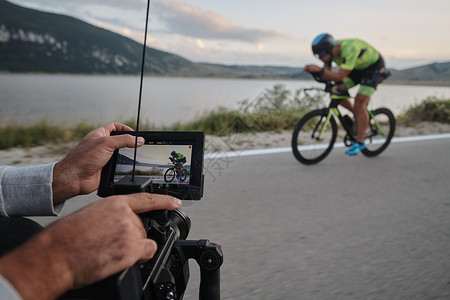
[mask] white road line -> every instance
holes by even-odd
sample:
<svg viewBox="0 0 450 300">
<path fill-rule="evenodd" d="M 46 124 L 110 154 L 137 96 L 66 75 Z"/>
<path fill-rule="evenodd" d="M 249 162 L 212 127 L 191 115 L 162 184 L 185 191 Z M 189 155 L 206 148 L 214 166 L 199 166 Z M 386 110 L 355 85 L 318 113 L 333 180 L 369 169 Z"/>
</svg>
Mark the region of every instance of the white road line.
<svg viewBox="0 0 450 300">
<path fill-rule="evenodd" d="M 209 153 L 205 154 L 205 159 L 212 159 L 224 157 L 240 157 L 258 155 L 271 154 L 291 152 L 293 148 L 289 147 L 281 147 L 277 148 L 256 149 L 237 151 L 223 152 L 219 152 Z M 391 142 L 392 143 L 412 142 L 421 141 L 441 139 L 445 139 L 450 138 L 450 132 L 445 134 L 438 134 L 418 136 L 400 137 L 393 138 Z M 340 148 L 344 147 L 344 143 L 337 143 L 333 146 L 336 148 Z M 307 149 L 308 146 L 304 146 L 304 150 Z M 324 144 L 323 147 L 327 147 Z"/>
</svg>

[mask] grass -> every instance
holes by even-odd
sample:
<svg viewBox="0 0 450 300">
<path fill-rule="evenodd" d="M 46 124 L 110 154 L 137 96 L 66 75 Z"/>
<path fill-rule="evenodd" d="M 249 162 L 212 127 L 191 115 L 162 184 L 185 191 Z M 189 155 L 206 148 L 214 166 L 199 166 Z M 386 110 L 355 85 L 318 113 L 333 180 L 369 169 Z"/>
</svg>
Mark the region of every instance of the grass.
<svg viewBox="0 0 450 300">
<path fill-rule="evenodd" d="M 0 149 L 6 149 L 14 147 L 18 147 L 27 148 L 42 145 L 49 142 L 54 143 L 61 143 L 80 139 L 86 135 L 89 132 L 94 129 L 94 126 L 86 123 L 80 123 L 72 128 L 50 124 L 45 121 L 42 121 L 36 124 L 27 126 L 21 125 L 9 125 L 4 127 L 0 127 Z"/>
<path fill-rule="evenodd" d="M 325 95 L 319 94 L 310 95 L 299 90 L 293 93 L 281 85 L 276 85 L 271 89 L 267 89 L 253 101 L 245 100 L 241 102 L 238 109 L 234 110 L 220 107 L 205 114 L 197 120 L 183 124 L 178 123 L 162 128 L 155 128 L 152 124 L 143 122 L 140 125 L 140 130 L 145 130 L 202 131 L 210 135 L 223 136 L 238 133 L 291 130 L 302 115 L 314 108 L 323 106 L 326 99 Z M 56 144 L 79 140 L 92 130 L 98 126 L 83 122 L 73 127 L 68 127 L 50 124 L 44 121 L 32 125 L 26 126 L 16 124 L 0 127 L 0 149 L 6 149 L 16 147 L 29 148 L 50 143 Z M 406 112 L 396 117 L 399 123 L 408 126 L 413 126 L 423 121 L 450 123 L 450 99 L 441 99 L 434 97 L 429 97 L 419 104 L 408 108 Z M 123 122 L 135 129 L 135 120 L 131 120 Z"/>
</svg>

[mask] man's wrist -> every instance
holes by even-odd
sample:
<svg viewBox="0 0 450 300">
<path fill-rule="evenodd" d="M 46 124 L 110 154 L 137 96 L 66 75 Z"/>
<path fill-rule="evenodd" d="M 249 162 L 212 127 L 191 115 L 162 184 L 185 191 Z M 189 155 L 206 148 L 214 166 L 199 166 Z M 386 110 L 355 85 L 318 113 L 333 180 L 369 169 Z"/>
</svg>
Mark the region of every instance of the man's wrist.
<svg viewBox="0 0 450 300">
<path fill-rule="evenodd" d="M 319 72 L 319 76 L 322 77 L 323 77 L 325 69 L 325 67 L 323 67 Z"/>
<path fill-rule="evenodd" d="M 60 161 L 54 165 L 53 172 L 53 180 L 52 184 L 53 198 L 53 203 L 57 204 L 75 196 L 79 194 L 79 185 L 78 178 L 71 170 L 70 166 L 65 166 L 63 162 Z"/>
</svg>

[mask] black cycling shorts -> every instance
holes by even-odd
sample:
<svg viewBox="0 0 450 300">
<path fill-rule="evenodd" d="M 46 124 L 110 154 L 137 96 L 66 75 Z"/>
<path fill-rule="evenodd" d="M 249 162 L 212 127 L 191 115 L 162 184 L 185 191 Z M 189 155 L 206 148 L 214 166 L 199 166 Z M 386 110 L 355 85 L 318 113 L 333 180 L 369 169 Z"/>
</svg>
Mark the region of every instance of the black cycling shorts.
<svg viewBox="0 0 450 300">
<path fill-rule="evenodd" d="M 375 89 L 380 81 L 380 72 L 385 68 L 385 64 L 383 59 L 380 55 L 380 58 L 373 64 L 367 68 L 362 70 L 352 70 L 348 77 L 350 79 L 353 81 L 354 85 L 360 84 L 362 85 L 371 87 Z"/>
</svg>

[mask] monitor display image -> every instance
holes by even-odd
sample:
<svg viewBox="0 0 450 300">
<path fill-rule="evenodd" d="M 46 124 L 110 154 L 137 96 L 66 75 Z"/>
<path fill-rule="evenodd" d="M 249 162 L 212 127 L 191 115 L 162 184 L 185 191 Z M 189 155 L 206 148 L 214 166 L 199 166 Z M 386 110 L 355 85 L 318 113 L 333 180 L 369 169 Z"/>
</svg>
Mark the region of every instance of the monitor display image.
<svg viewBox="0 0 450 300">
<path fill-rule="evenodd" d="M 135 173 L 135 177 L 146 177 L 152 179 L 153 185 L 190 184 L 191 174 L 192 151 L 193 145 L 189 144 L 176 144 L 168 142 L 146 142 L 143 146 L 139 147 L 136 156 Z M 126 148 L 121 148 L 118 153 L 114 178 L 115 183 L 126 177 L 131 177 L 133 170 L 134 149 Z"/>
</svg>

